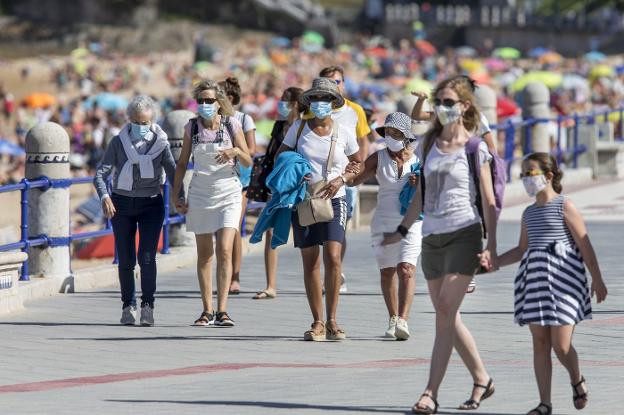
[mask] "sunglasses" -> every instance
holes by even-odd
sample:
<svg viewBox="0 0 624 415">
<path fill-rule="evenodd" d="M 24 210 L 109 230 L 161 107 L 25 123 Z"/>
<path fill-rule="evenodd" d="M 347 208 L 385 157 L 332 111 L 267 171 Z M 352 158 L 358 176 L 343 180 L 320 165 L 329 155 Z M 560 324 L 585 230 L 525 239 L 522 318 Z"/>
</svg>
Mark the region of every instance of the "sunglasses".
<svg viewBox="0 0 624 415">
<path fill-rule="evenodd" d="M 342 81 L 344 80 L 337 79 L 333 79 L 333 81 L 337 84 L 335 85 L 339 85 L 344 82 Z"/>
<path fill-rule="evenodd" d="M 212 104 L 218 101 L 217 100 L 216 98 L 199 98 L 196 100 L 197 104 Z"/>
<path fill-rule="evenodd" d="M 317 101 L 330 102 L 334 100 L 335 99 L 331 96 L 327 95 L 310 95 L 309 98 L 310 101 L 313 102 Z"/>
<path fill-rule="evenodd" d="M 433 102 L 435 106 L 439 106 L 441 105 L 449 108 L 453 107 L 456 104 L 460 102 L 452 99 L 446 98 L 448 99 L 444 99 L 434 98 Z"/>
<path fill-rule="evenodd" d="M 544 174 L 544 173 L 542 170 L 538 169 L 531 169 L 533 170 L 529 170 L 520 173 L 520 178 L 528 177 L 532 177 Z"/>
</svg>

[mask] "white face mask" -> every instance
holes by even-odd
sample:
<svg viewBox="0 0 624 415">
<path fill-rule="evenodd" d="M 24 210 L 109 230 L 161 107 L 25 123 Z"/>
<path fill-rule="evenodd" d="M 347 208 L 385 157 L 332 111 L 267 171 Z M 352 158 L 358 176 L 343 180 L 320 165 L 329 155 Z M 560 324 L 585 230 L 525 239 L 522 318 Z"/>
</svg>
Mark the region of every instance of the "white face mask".
<svg viewBox="0 0 624 415">
<path fill-rule="evenodd" d="M 546 188 L 548 183 L 546 177 L 542 173 L 542 175 L 523 177 L 522 180 L 524 186 L 527 193 L 530 197 L 534 197 L 540 192 Z"/>
<path fill-rule="evenodd" d="M 453 107 L 448 107 L 441 105 L 435 106 L 434 109 L 436 115 L 442 125 L 450 124 L 459 120 L 461 117 L 460 103 L 456 103 Z"/>
<path fill-rule="evenodd" d="M 397 152 L 401 151 L 405 148 L 403 140 L 397 140 L 390 137 L 384 137 L 385 142 L 388 149 L 393 152 Z"/>
</svg>

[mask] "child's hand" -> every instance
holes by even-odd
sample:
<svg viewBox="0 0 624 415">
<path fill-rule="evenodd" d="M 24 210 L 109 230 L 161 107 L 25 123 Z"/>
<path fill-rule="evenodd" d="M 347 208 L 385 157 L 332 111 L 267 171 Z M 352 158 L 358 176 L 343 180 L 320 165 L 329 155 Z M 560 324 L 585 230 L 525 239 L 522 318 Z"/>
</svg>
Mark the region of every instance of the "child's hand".
<svg viewBox="0 0 624 415">
<path fill-rule="evenodd" d="M 480 262 L 480 266 L 488 272 L 493 272 L 499 270 L 498 262 L 498 258 L 495 253 L 493 255 L 489 250 L 485 250 L 476 255 L 479 257 Z"/>
<path fill-rule="evenodd" d="M 597 303 L 599 303 L 603 302 L 606 298 L 608 293 L 607 288 L 602 279 L 598 280 L 594 279 L 592 279 L 591 290 L 591 297 L 594 297 L 594 293 L 596 296 Z"/>
</svg>

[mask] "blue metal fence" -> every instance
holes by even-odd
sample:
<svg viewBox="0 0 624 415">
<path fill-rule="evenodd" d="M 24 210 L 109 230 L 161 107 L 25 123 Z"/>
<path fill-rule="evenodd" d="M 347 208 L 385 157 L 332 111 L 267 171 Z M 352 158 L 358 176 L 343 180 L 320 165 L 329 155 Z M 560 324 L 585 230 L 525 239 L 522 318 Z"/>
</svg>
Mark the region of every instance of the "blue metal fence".
<svg viewBox="0 0 624 415">
<path fill-rule="evenodd" d="M 0 252 L 20 249 L 24 252 L 28 253 L 31 247 L 46 246 L 52 247 L 65 246 L 70 247 L 71 242 L 101 237 L 112 234 L 111 220 L 107 220 L 103 229 L 94 231 L 75 233 L 70 232 L 69 237 L 51 237 L 47 235 L 40 235 L 33 237 L 28 237 L 28 212 L 29 206 L 28 195 L 31 190 L 38 189 L 45 191 L 51 188 L 67 188 L 73 185 L 93 183 L 93 177 L 88 177 L 61 179 L 50 179 L 46 177 L 42 177 L 35 180 L 22 179 L 21 183 L 10 185 L 0 186 L 0 193 L 6 193 L 16 191 L 21 191 L 20 203 L 21 207 L 20 238 L 18 242 L 0 245 Z M 165 183 L 163 187 L 165 211 L 165 218 L 163 222 L 163 246 L 160 253 L 169 254 L 169 225 L 183 223 L 185 222 L 185 217 L 179 214 L 169 215 L 169 184 Z M 25 281 L 29 280 L 28 261 L 25 261 L 22 266 L 20 280 Z"/>
<path fill-rule="evenodd" d="M 523 148 L 523 154 L 531 153 L 531 128 L 539 123 L 557 122 L 557 132 L 556 147 L 554 154 L 560 163 L 564 159 L 572 161 L 572 167 L 576 168 L 578 164 L 578 155 L 588 150 L 584 145 L 579 145 L 579 125 L 583 123 L 593 124 L 599 121 L 602 116 L 605 123 L 611 114 L 619 114 L 616 131 L 620 134 L 615 139 L 623 141 L 624 129 L 624 106 L 623 108 L 581 115 L 577 114 L 546 119 L 528 119 L 520 121 L 508 121 L 502 124 L 491 126 L 492 130 L 504 130 L 505 142 L 503 155 L 508 167 L 508 178 L 511 179 L 509 174 L 511 166 L 518 158 L 515 154 L 519 140 L 518 133 L 525 129 Z M 50 237 L 46 234 L 28 238 L 28 195 L 31 190 L 38 189 L 45 191 L 51 188 L 67 188 L 73 185 L 92 183 L 93 177 L 72 178 L 64 179 L 50 179 L 45 176 L 34 180 L 23 179 L 19 184 L 0 186 L 0 193 L 20 191 L 21 195 L 20 203 L 21 207 L 20 241 L 0 246 L 0 252 L 20 249 L 28 254 L 31 247 L 46 246 L 66 246 L 70 248 L 71 242 L 88 239 L 101 237 L 112 234 L 111 220 L 107 220 L 103 229 L 95 231 L 76 233 L 70 233 L 68 237 Z M 184 223 L 185 217 L 179 214 L 169 215 L 169 198 L 170 186 L 167 181 L 163 186 L 163 192 L 164 206 L 166 214 L 163 223 L 163 246 L 161 250 L 162 254 L 169 254 L 169 225 Z M 572 130 L 572 145 L 570 149 L 566 144 L 565 151 L 561 144 L 563 123 L 573 119 Z M 26 260 L 22 265 L 21 280 L 29 280 L 28 264 Z"/>
</svg>

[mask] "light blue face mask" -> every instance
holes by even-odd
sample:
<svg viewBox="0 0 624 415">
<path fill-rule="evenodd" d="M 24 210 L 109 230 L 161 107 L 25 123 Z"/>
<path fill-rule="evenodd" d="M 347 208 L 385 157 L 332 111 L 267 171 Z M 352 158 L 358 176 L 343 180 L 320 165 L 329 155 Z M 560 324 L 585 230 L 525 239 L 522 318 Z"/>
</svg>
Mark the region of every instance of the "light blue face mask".
<svg viewBox="0 0 624 415">
<path fill-rule="evenodd" d="M 140 139 L 144 138 L 146 134 L 150 131 L 150 125 L 145 125 L 141 124 L 131 123 L 131 133 L 133 138 Z"/>
<path fill-rule="evenodd" d="M 208 104 L 209 103 L 205 103 L 203 104 L 199 104 L 198 107 L 198 114 L 203 118 L 208 120 L 213 118 L 217 112 L 216 103 Z"/>
<path fill-rule="evenodd" d="M 318 118 L 322 119 L 326 118 L 331 115 L 332 111 L 332 103 L 324 101 L 314 101 L 316 102 L 311 102 L 310 107 L 311 112 Z"/>
<path fill-rule="evenodd" d="M 289 103 L 286 101 L 280 101 L 279 100 L 277 109 L 280 116 L 284 117 L 284 118 L 289 116 L 291 112 L 291 108 L 289 107 Z"/>
</svg>

